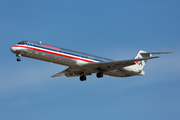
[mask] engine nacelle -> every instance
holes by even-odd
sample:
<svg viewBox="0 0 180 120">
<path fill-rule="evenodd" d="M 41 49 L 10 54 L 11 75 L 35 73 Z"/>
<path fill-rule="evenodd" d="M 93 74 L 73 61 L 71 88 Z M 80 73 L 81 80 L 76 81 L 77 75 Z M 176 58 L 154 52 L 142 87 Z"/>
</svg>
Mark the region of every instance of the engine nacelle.
<svg viewBox="0 0 180 120">
<path fill-rule="evenodd" d="M 136 67 L 132 66 L 127 66 L 129 67 L 124 67 L 123 70 L 125 70 L 125 71 L 138 74 L 142 72 L 142 70 L 140 70 Z"/>
</svg>

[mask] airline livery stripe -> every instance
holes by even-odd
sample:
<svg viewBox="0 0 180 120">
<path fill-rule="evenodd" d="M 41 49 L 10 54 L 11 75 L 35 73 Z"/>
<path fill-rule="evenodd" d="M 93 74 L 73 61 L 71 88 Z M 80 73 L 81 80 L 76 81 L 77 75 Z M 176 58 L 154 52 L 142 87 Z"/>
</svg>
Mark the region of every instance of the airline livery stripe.
<svg viewBox="0 0 180 120">
<path fill-rule="evenodd" d="M 47 53 L 56 55 L 65 57 L 74 59 L 81 60 L 83 61 L 92 63 L 93 62 L 97 62 L 99 61 L 90 60 L 82 58 L 81 58 L 74 56 L 66 54 L 64 54 L 57 52 L 52 51 L 40 48 L 33 47 L 29 46 L 17 45 L 12 46 L 14 47 L 18 47 L 25 48 L 33 50 L 37 50 L 38 51 Z"/>
</svg>

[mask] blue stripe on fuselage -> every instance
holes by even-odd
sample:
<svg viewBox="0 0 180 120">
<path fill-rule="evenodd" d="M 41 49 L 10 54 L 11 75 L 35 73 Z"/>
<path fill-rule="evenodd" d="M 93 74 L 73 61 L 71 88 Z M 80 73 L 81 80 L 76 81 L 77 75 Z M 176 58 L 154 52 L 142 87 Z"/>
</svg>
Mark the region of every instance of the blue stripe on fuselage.
<svg viewBox="0 0 180 120">
<path fill-rule="evenodd" d="M 90 57 L 83 55 L 77 54 L 71 52 L 67 52 L 62 50 L 58 50 L 50 48 L 45 47 L 43 46 L 31 44 L 30 43 L 26 45 L 28 45 L 34 47 L 40 48 L 53 51 L 56 52 L 64 53 L 65 54 L 72 55 L 77 57 L 81 57 L 81 58 L 93 60 L 101 62 L 107 62 L 103 60 L 102 59 L 92 58 L 91 57 L 96 57 L 94 56 L 90 56 L 89 54 Z M 81 52 L 81 54 L 82 54 L 82 53 Z M 108 61 L 109 61 L 109 60 L 108 59 Z"/>
</svg>

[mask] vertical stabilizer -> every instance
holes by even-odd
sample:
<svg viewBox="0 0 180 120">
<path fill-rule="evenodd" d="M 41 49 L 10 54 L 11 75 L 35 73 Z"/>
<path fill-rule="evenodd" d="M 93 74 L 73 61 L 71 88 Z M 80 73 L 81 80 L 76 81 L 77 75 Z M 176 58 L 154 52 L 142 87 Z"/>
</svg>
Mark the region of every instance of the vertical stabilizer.
<svg viewBox="0 0 180 120">
<path fill-rule="evenodd" d="M 138 59 L 143 58 L 150 57 L 153 55 L 149 54 L 143 54 L 148 52 L 140 50 L 136 56 L 135 55 L 134 59 Z M 148 60 L 143 60 L 141 61 L 137 61 L 135 66 L 141 70 L 142 70 L 145 65 L 147 61 Z"/>
</svg>

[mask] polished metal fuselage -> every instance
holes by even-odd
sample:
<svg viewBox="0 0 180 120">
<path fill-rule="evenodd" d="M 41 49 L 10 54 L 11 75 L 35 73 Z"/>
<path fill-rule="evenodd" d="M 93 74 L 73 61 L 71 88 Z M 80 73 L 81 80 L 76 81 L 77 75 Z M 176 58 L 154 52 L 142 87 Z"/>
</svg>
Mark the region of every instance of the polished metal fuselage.
<svg viewBox="0 0 180 120">
<path fill-rule="evenodd" d="M 29 44 L 25 45 L 19 45 L 17 44 L 11 47 L 11 51 L 18 56 L 22 56 L 40 60 L 49 62 L 63 65 L 72 67 L 79 68 L 82 70 L 83 70 L 83 65 L 90 63 L 97 62 L 110 62 L 114 60 L 106 59 L 104 58 L 91 55 L 78 52 L 65 49 L 62 48 L 56 49 L 51 48 L 51 49 L 41 45 L 42 44 L 37 45 L 33 45 Z M 121 77 L 126 77 L 136 75 L 138 74 L 130 71 L 123 69 L 116 69 L 103 73 L 110 76 Z M 89 72 L 93 73 L 97 73 L 100 72 L 96 69 L 89 69 Z M 84 68 L 85 71 L 88 68 Z"/>
</svg>

